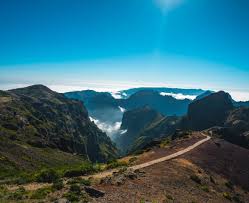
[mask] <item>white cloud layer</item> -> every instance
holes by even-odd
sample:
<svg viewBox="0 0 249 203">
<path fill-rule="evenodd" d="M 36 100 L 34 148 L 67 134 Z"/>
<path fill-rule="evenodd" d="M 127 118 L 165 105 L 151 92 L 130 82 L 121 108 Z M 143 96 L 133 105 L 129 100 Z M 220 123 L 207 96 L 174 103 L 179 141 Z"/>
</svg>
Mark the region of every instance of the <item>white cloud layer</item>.
<svg viewBox="0 0 249 203">
<path fill-rule="evenodd" d="M 190 99 L 190 100 L 194 100 L 197 96 L 198 95 L 184 95 L 180 93 L 176 94 L 172 93 L 161 92 L 160 95 L 165 96 L 171 96 L 179 100 Z"/>
<path fill-rule="evenodd" d="M 119 132 L 121 126 L 121 122 L 117 122 L 113 125 L 103 122 L 98 121 L 100 120 L 94 119 L 96 118 L 89 117 L 91 121 L 93 121 L 98 127 L 100 129 L 104 132 L 111 138 L 113 138 L 113 136 Z"/>
<path fill-rule="evenodd" d="M 43 84 L 47 86 L 54 91 L 62 93 L 72 91 L 77 91 L 90 89 L 99 92 L 118 92 L 125 89 L 141 87 L 169 87 L 176 88 L 174 87 L 181 88 L 202 88 L 204 87 L 194 86 L 177 85 L 163 84 L 159 84 L 161 83 L 155 84 L 151 83 L 141 84 L 137 83 L 129 86 L 126 84 L 119 85 L 115 83 L 106 85 L 106 82 L 104 86 L 102 83 L 88 83 L 70 84 L 72 85 L 66 84 L 49 84 L 45 83 Z M 229 93 L 235 101 L 249 101 L 249 91 L 247 90 L 233 90 L 225 88 L 215 88 L 205 87 L 206 89 L 210 89 L 216 91 L 223 90 Z M 33 83 L 1 83 L 0 81 L 0 90 L 8 90 L 10 89 L 26 87 L 35 84 Z M 185 98 L 192 99 L 197 96 L 187 95 L 183 95 L 185 96 L 174 94 L 175 98 L 179 99 L 184 97 Z M 126 97 L 128 95 L 122 94 L 122 96 Z M 168 94 L 172 94 L 169 96 L 173 96 L 173 94 L 172 93 L 166 93 Z M 161 96 L 162 95 L 167 95 L 162 92 Z"/>
<path fill-rule="evenodd" d="M 227 92 L 230 93 L 230 94 L 235 101 L 249 101 L 249 92 L 241 91 L 232 91 L 228 92 L 230 91 Z"/>
</svg>

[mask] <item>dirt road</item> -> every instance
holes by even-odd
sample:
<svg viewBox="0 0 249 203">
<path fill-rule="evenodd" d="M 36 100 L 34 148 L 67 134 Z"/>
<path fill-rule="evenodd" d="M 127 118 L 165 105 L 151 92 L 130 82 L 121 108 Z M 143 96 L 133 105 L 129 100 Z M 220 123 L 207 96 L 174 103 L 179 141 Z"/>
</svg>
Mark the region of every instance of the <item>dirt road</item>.
<svg viewBox="0 0 249 203">
<path fill-rule="evenodd" d="M 128 169 L 135 170 L 144 168 L 155 164 L 169 160 L 175 158 L 188 152 L 192 150 L 202 144 L 211 139 L 211 137 L 209 136 L 204 135 L 206 134 L 200 133 L 204 136 L 206 136 L 206 138 L 201 140 L 190 146 L 184 149 L 170 155 L 166 156 L 141 164 L 129 167 L 128 168 Z M 117 172 L 119 170 L 117 169 L 113 169 L 113 170 L 102 172 L 91 176 L 91 177 L 96 178 L 103 178 L 112 175 L 113 172 Z"/>
</svg>

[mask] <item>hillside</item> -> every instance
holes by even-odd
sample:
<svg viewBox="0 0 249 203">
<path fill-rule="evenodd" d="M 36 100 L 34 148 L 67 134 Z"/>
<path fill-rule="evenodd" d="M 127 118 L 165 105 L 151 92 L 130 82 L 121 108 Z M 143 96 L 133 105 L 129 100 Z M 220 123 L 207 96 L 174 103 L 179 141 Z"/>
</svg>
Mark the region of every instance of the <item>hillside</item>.
<svg viewBox="0 0 249 203">
<path fill-rule="evenodd" d="M 158 121 L 162 119 L 163 117 L 161 114 L 147 106 L 144 107 L 128 111 L 125 112 L 123 116 L 121 128 L 121 132 L 120 134 L 115 141 L 119 147 L 120 148 L 125 152 L 130 149 L 134 142 L 138 137 L 142 131 L 146 129 L 150 124 Z"/>
<path fill-rule="evenodd" d="M 195 101 L 190 104 L 188 108 L 187 119 L 188 124 L 188 128 L 195 130 L 202 130 L 215 126 L 223 126 L 223 125 L 230 110 L 234 109 L 232 102 L 230 98 L 230 95 L 224 92 L 220 91 L 221 92 L 214 93 L 201 99 Z"/>
<path fill-rule="evenodd" d="M 114 157 L 116 153 L 116 149 L 109 138 L 102 132 L 89 119 L 87 111 L 81 102 L 65 98 L 63 95 L 52 91 L 46 87 L 41 85 L 35 85 L 25 88 L 0 92 L 0 146 L 1 165 L 0 170 L 1 177 L 15 173 L 15 171 L 30 171 L 45 167 L 61 166 L 69 164 L 77 164 L 83 160 L 99 161 L 101 162 Z"/>
</svg>

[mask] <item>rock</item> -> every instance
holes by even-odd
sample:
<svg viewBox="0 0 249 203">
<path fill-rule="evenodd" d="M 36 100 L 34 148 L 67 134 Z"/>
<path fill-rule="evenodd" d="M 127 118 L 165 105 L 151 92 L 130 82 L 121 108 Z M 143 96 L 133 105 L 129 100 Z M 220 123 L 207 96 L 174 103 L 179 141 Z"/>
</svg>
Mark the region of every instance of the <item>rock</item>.
<svg viewBox="0 0 249 203">
<path fill-rule="evenodd" d="M 133 180 L 138 178 L 137 172 L 136 174 L 134 171 L 128 171 L 124 174 L 125 176 L 126 177 Z"/>
<path fill-rule="evenodd" d="M 70 201 L 65 198 L 62 198 L 57 200 L 56 199 L 55 203 L 70 203 Z"/>
<path fill-rule="evenodd" d="M 89 194 L 89 196 L 97 198 L 102 197 L 106 194 L 104 193 L 106 192 L 98 190 L 92 187 L 86 187 L 84 188 L 87 193 Z"/>
</svg>

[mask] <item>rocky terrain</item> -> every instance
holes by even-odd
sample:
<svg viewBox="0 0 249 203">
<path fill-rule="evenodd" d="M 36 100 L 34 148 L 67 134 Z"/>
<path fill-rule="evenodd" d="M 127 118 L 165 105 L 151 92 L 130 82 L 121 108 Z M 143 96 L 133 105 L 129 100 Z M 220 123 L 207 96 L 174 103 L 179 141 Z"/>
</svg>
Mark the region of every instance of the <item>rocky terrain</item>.
<svg viewBox="0 0 249 203">
<path fill-rule="evenodd" d="M 0 155 L 0 175 L 2 179 L 19 173 L 19 171 L 32 171 L 40 169 L 44 167 L 55 167 L 69 165 L 76 165 L 81 163 L 86 160 L 103 162 L 116 156 L 117 150 L 107 135 L 98 129 L 96 125 L 90 121 L 87 111 L 81 102 L 74 100 L 68 99 L 63 95 L 52 91 L 46 87 L 41 85 L 37 85 L 24 88 L 0 92 Z"/>
</svg>

